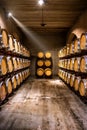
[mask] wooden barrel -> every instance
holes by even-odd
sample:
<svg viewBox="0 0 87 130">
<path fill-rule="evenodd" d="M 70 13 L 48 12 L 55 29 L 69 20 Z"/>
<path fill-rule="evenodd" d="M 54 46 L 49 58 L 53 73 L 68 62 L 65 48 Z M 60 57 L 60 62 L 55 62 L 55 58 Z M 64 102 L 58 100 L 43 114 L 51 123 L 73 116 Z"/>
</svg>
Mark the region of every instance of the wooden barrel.
<svg viewBox="0 0 87 130">
<path fill-rule="evenodd" d="M 12 35 L 9 35 L 9 49 L 12 51 L 14 51 L 14 40 Z"/>
<path fill-rule="evenodd" d="M 70 86 L 73 87 L 74 85 L 75 75 L 72 75 L 71 73 L 70 80 Z"/>
<path fill-rule="evenodd" d="M 80 38 L 80 49 L 83 50 L 87 50 L 87 33 L 83 33 Z"/>
<path fill-rule="evenodd" d="M 74 44 L 74 53 L 78 53 L 80 50 L 80 40 L 79 39 L 75 39 Z"/>
<path fill-rule="evenodd" d="M 67 59 L 67 68 L 69 71 L 70 67 L 70 59 Z"/>
<path fill-rule="evenodd" d="M 87 72 L 87 56 L 83 56 L 82 58 L 81 56 L 80 65 L 80 71 L 83 72 Z"/>
<path fill-rule="evenodd" d="M 14 69 L 13 61 L 11 57 L 10 56 L 8 57 L 7 58 L 8 70 L 10 72 L 12 72 Z"/>
<path fill-rule="evenodd" d="M 82 77 L 75 77 L 74 83 L 74 87 L 75 91 L 78 91 L 79 89 L 79 85 L 81 78 Z"/>
<path fill-rule="evenodd" d="M 87 79 L 81 79 L 80 83 L 79 84 L 79 92 L 81 96 L 87 96 Z"/>
<path fill-rule="evenodd" d="M 63 49 L 61 49 L 58 53 L 58 57 L 60 58 L 63 57 Z"/>
<path fill-rule="evenodd" d="M 67 78 L 68 74 L 69 73 L 65 72 L 64 79 L 65 82 L 67 82 Z"/>
<path fill-rule="evenodd" d="M 70 80 L 71 74 L 69 73 L 67 73 L 67 82 L 66 80 L 67 84 L 70 84 Z"/>
<path fill-rule="evenodd" d="M 17 83 L 18 87 L 21 83 L 21 79 L 19 74 L 20 73 L 16 74 Z"/>
<path fill-rule="evenodd" d="M 18 43 L 16 39 L 14 39 L 14 42 L 15 52 L 19 52 L 19 48 Z"/>
<path fill-rule="evenodd" d="M 48 67 L 52 66 L 52 64 L 51 60 L 45 60 L 45 66 Z"/>
<path fill-rule="evenodd" d="M 70 61 L 70 68 L 69 66 L 70 70 L 72 70 L 74 69 L 74 62 L 75 58 L 71 58 Z"/>
<path fill-rule="evenodd" d="M 44 69 L 42 68 L 38 68 L 37 71 L 37 76 L 43 76 L 44 74 Z"/>
<path fill-rule="evenodd" d="M 6 30 L 7 29 L 2 29 L 1 32 L 0 38 L 1 48 L 4 47 L 6 48 L 9 47 L 9 43 L 8 34 Z"/>
<path fill-rule="evenodd" d="M 37 57 L 40 58 L 44 58 L 44 53 L 42 52 L 38 52 Z"/>
<path fill-rule="evenodd" d="M 17 58 L 15 57 L 13 57 L 13 60 L 14 70 L 17 70 L 18 68 Z"/>
<path fill-rule="evenodd" d="M 5 75 L 8 71 L 7 60 L 5 56 L 0 56 L 0 67 L 1 67 L 0 71 L 0 75 Z"/>
<path fill-rule="evenodd" d="M 47 77 L 52 76 L 52 69 L 48 68 L 45 69 L 45 74 Z"/>
<path fill-rule="evenodd" d="M 76 57 L 78 58 L 75 58 L 74 63 L 74 71 L 79 72 L 80 70 L 80 57 Z"/>
<path fill-rule="evenodd" d="M 12 92 L 12 88 L 13 88 L 11 79 L 9 78 L 5 80 L 7 92 L 9 96 Z"/>
<path fill-rule="evenodd" d="M 50 52 L 46 52 L 45 54 L 45 58 L 49 59 L 50 57 L 51 59 L 51 53 Z"/>
<path fill-rule="evenodd" d="M 19 74 L 20 76 L 20 80 L 22 84 L 23 80 L 23 79 L 21 71 Z"/>
<path fill-rule="evenodd" d="M 62 77 L 60 77 L 64 80 L 65 75 L 65 71 L 62 72 Z"/>
<path fill-rule="evenodd" d="M 5 99 L 7 95 L 5 82 L 3 80 L 0 84 L 0 101 L 1 103 L 4 99 L 5 101 Z"/>
<path fill-rule="evenodd" d="M 17 80 L 15 74 L 12 78 L 13 89 L 16 89 L 17 87 Z"/>
<path fill-rule="evenodd" d="M 72 54 L 74 53 L 74 43 L 72 43 L 74 42 L 70 43 L 69 49 L 69 53 Z"/>
<path fill-rule="evenodd" d="M 44 65 L 44 61 L 42 60 L 38 60 L 37 62 L 37 66 L 42 67 Z"/>
</svg>

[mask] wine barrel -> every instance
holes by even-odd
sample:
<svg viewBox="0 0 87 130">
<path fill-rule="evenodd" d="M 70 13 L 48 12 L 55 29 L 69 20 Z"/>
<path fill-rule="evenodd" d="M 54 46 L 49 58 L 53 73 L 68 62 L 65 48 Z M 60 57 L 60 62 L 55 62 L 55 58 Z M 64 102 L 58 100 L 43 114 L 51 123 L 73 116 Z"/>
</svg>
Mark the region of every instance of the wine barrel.
<svg viewBox="0 0 87 130">
<path fill-rule="evenodd" d="M 51 60 L 45 60 L 45 66 L 48 67 L 52 66 L 52 64 Z"/>
<path fill-rule="evenodd" d="M 12 88 L 13 88 L 11 79 L 9 78 L 5 80 L 7 92 L 9 96 L 12 92 Z"/>
<path fill-rule="evenodd" d="M 74 62 L 75 58 L 71 58 L 70 61 L 70 68 L 69 66 L 70 70 L 72 70 L 74 69 Z"/>
<path fill-rule="evenodd" d="M 65 72 L 64 79 L 65 82 L 67 82 L 67 78 L 68 74 L 69 73 Z"/>
<path fill-rule="evenodd" d="M 81 96 L 87 96 L 87 79 L 81 79 L 80 83 L 79 84 L 79 92 Z"/>
<path fill-rule="evenodd" d="M 19 74 L 16 74 L 17 83 L 18 87 L 21 83 L 21 79 Z"/>
<path fill-rule="evenodd" d="M 13 89 L 15 90 L 17 87 L 17 80 L 15 74 L 12 78 Z"/>
<path fill-rule="evenodd" d="M 74 53 L 78 53 L 80 50 L 80 40 L 79 39 L 75 39 L 74 44 Z"/>
<path fill-rule="evenodd" d="M 18 68 L 17 58 L 15 57 L 13 57 L 13 60 L 14 70 L 17 70 Z"/>
<path fill-rule="evenodd" d="M 71 74 L 69 73 L 67 73 L 67 82 L 66 80 L 67 84 L 70 84 L 70 80 Z"/>
<path fill-rule="evenodd" d="M 2 48 L 3 47 L 7 48 L 8 46 L 9 48 L 9 43 L 8 34 L 6 30 L 7 29 L 1 29 L 0 41 L 1 45 L 0 47 Z"/>
<path fill-rule="evenodd" d="M 70 80 L 70 86 L 73 87 L 74 85 L 75 75 L 72 75 L 71 73 Z"/>
<path fill-rule="evenodd" d="M 83 72 L 87 72 L 87 56 L 83 56 L 82 58 L 81 56 L 80 65 L 80 71 Z"/>
<path fill-rule="evenodd" d="M 20 80 L 22 84 L 23 80 L 23 79 L 21 71 L 19 74 L 20 76 Z"/>
<path fill-rule="evenodd" d="M 42 52 L 38 52 L 37 57 L 40 58 L 44 58 L 44 53 Z"/>
<path fill-rule="evenodd" d="M 12 51 L 14 51 L 14 39 L 12 35 L 9 35 L 9 49 Z"/>
<path fill-rule="evenodd" d="M 47 77 L 52 76 L 52 69 L 48 68 L 45 69 L 45 74 Z"/>
<path fill-rule="evenodd" d="M 18 43 L 16 39 L 14 39 L 14 42 L 15 52 L 19 53 L 17 52 L 19 52 L 19 48 Z"/>
<path fill-rule="evenodd" d="M 0 101 L 1 103 L 4 99 L 5 101 L 5 99 L 7 95 L 5 82 L 3 80 L 0 84 Z"/>
<path fill-rule="evenodd" d="M 50 52 L 46 52 L 45 54 L 45 58 L 49 59 L 50 57 L 51 59 L 51 53 Z"/>
<path fill-rule="evenodd" d="M 7 58 L 8 70 L 10 72 L 12 72 L 14 69 L 13 61 L 11 57 L 10 56 L 8 57 Z"/>
<path fill-rule="evenodd" d="M 42 77 L 44 74 L 44 69 L 42 68 L 38 68 L 37 71 L 37 76 L 38 76 Z"/>
<path fill-rule="evenodd" d="M 42 60 L 38 60 L 37 62 L 37 66 L 42 67 L 44 65 L 44 61 Z"/>
<path fill-rule="evenodd" d="M 74 64 L 74 71 L 78 72 L 80 69 L 80 57 L 76 58 L 75 57 Z"/>
<path fill-rule="evenodd" d="M 1 67 L 0 71 L 0 75 L 5 75 L 8 71 L 7 60 L 5 56 L 0 56 L 0 67 Z"/>
<path fill-rule="evenodd" d="M 70 67 L 70 59 L 67 59 L 67 68 L 69 71 Z"/>
<path fill-rule="evenodd" d="M 74 43 L 72 43 L 74 42 L 70 43 L 69 49 L 69 53 L 72 54 L 74 53 Z"/>
<path fill-rule="evenodd" d="M 87 32 L 85 33 L 83 33 L 80 38 L 80 49 L 83 50 L 87 50 Z"/>
<path fill-rule="evenodd" d="M 79 85 L 81 78 L 82 77 L 75 77 L 74 83 L 74 87 L 75 91 L 78 91 L 79 89 Z"/>
</svg>

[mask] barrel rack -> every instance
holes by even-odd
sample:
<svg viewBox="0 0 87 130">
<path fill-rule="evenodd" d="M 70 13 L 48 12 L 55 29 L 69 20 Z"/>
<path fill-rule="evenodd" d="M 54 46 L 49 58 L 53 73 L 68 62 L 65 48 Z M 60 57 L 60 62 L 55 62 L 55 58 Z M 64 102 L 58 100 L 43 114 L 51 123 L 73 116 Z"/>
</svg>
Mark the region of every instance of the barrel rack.
<svg viewBox="0 0 87 130">
<path fill-rule="evenodd" d="M 19 41 L 12 35 L 8 35 L 7 30 L 5 29 L 1 29 L 0 36 L 0 56 L 3 56 L 7 58 L 10 57 L 12 58 L 13 69 L 14 70 L 10 72 L 8 69 L 8 65 L 7 67 L 7 71 L 6 74 L 3 74 L 0 72 L 0 106 L 1 105 L 7 100 L 9 99 L 10 95 L 12 95 L 13 94 L 15 90 L 17 90 L 24 81 L 29 77 L 30 73 L 30 68 L 29 70 L 31 58 L 30 57 L 30 52 L 19 42 L 21 41 Z M 17 59 L 21 59 L 22 62 L 20 62 L 20 67 L 18 63 L 17 61 L 17 67 L 15 70 L 13 61 L 15 57 Z M 12 50 L 10 48 L 9 43 L 10 45 L 9 40 L 9 36 L 11 36 L 13 38 L 11 42 L 11 43 L 14 47 Z M 9 87 L 7 83 L 8 79 L 12 80 L 11 81 L 12 86 Z M 16 82 L 15 83 L 16 86 L 14 88 L 14 84 L 13 79 L 14 77 Z M 15 41 L 16 39 L 16 43 Z M 24 48 L 24 52 L 23 50 Z M 23 61 L 23 65 L 22 63 Z M 16 49 L 15 47 L 16 46 Z M 1 71 L 3 70 L 0 70 Z"/>
<path fill-rule="evenodd" d="M 83 33 L 80 38 L 81 39 L 77 39 L 77 37 L 70 45 L 68 44 L 58 52 L 58 60 L 59 58 L 58 65 L 58 74 L 59 78 L 61 78 L 70 88 L 71 89 L 78 95 L 79 95 L 80 98 L 85 99 L 86 103 L 87 101 L 87 86 L 85 82 L 86 81 L 87 83 L 87 72 L 86 68 L 87 68 L 86 64 L 87 63 L 83 64 L 83 68 L 85 68 L 85 71 L 81 71 L 81 61 L 82 57 L 86 57 L 87 55 L 87 33 Z M 75 90 L 75 85 L 74 87 L 75 79 L 76 78 L 80 79 L 79 80 L 78 85 L 78 90 Z M 78 62 L 77 61 L 78 70 L 73 69 L 76 67 L 74 66 L 75 62 L 75 59 L 77 59 L 79 58 L 80 58 L 80 62 L 77 60 Z M 74 62 L 73 64 L 72 62 L 72 66 L 73 66 L 71 70 L 70 66 L 71 60 L 74 60 Z M 85 40 L 84 42 L 82 38 L 83 38 L 84 36 Z M 72 86 L 70 82 L 72 82 L 73 85 Z M 76 42 L 77 41 L 79 42 Z M 73 48 L 70 48 L 71 47 Z M 71 80 L 73 81 L 70 81 Z"/>
</svg>

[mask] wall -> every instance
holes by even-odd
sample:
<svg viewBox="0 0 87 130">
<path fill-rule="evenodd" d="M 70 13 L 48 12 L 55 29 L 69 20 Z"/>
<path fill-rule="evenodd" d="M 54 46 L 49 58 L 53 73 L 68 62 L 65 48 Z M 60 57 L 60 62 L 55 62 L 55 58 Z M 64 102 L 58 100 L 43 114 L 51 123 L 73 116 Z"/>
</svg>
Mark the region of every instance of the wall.
<svg viewBox="0 0 87 130">
<path fill-rule="evenodd" d="M 77 38 L 80 38 L 82 33 L 86 32 L 87 30 L 87 10 L 83 12 L 77 20 L 73 27 L 71 29 L 69 33 L 68 34 L 67 43 L 70 43 L 75 35 Z"/>
</svg>

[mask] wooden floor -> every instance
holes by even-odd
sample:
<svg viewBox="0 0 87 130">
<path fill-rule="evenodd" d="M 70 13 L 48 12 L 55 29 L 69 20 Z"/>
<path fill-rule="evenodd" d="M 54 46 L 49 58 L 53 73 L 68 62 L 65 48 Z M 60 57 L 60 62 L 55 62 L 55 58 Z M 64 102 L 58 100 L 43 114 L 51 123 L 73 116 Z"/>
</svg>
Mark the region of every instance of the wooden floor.
<svg viewBox="0 0 87 130">
<path fill-rule="evenodd" d="M 8 100 L 9 101 L 2 106 L 1 105 L 0 114 L 0 130 L 87 130 L 87 105 L 82 102 L 69 88 L 65 85 L 64 84 L 61 80 L 57 79 L 51 79 L 53 80 L 47 79 L 29 79 L 23 84 L 21 88 L 17 89 L 19 90 L 14 93 L 14 95 Z"/>
</svg>

